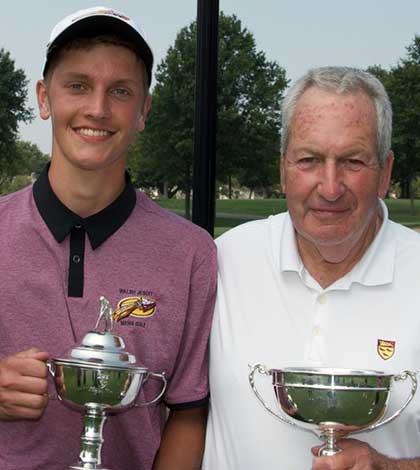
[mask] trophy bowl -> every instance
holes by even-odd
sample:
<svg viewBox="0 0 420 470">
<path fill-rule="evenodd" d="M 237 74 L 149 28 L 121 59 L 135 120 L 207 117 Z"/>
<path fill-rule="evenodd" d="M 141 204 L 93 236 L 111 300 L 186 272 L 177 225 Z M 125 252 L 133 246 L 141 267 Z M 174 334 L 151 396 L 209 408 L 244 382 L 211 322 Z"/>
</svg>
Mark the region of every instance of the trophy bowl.
<svg viewBox="0 0 420 470">
<path fill-rule="evenodd" d="M 249 379 L 250 384 L 256 396 L 268 411 L 277 418 L 286 423 L 313 433 L 324 440 L 324 445 L 320 450 L 319 455 L 333 455 L 341 451 L 335 441 L 352 433 L 373 430 L 391 421 L 400 415 L 413 398 L 417 387 L 416 373 L 409 371 L 405 371 L 398 375 L 388 374 L 380 371 L 322 368 L 299 368 L 267 369 L 264 365 L 258 364 L 251 368 Z M 385 419 L 386 413 L 393 382 L 411 378 L 412 386 L 410 394 L 404 404 L 393 414 Z M 279 406 L 285 416 L 281 416 L 274 412 L 264 400 L 256 388 L 254 377 L 256 372 L 271 376 L 275 395 Z M 288 420 L 286 416 L 291 417 L 293 421 Z"/>
<path fill-rule="evenodd" d="M 149 374 L 147 369 L 142 367 L 104 366 L 81 361 L 75 362 L 63 359 L 53 359 L 51 369 L 58 397 L 67 407 L 76 411 L 85 411 L 87 405 L 94 403 L 106 410 L 108 414 L 120 412 L 133 405 L 143 383 L 147 379 Z"/>
<path fill-rule="evenodd" d="M 105 298 L 101 297 L 101 310 L 95 329 L 85 335 L 80 346 L 74 347 L 69 354 L 62 358 L 55 358 L 47 363 L 50 373 L 53 378 L 58 399 L 67 407 L 83 414 L 83 430 L 80 440 L 79 462 L 75 465 L 67 467 L 72 470 L 110 470 L 102 466 L 101 457 L 101 452 L 103 444 L 103 429 L 107 416 L 124 411 L 131 407 L 151 405 L 159 400 L 163 395 L 167 383 L 164 373 L 157 373 L 151 372 L 144 366 L 138 364 L 135 357 L 126 351 L 123 339 L 113 333 L 113 311 L 109 303 Z M 162 388 L 155 398 L 145 403 L 137 404 L 136 400 L 140 390 L 144 384 L 149 378 L 156 378 L 162 381 Z M 97 330 L 101 320 L 105 321 L 103 331 Z"/>
</svg>

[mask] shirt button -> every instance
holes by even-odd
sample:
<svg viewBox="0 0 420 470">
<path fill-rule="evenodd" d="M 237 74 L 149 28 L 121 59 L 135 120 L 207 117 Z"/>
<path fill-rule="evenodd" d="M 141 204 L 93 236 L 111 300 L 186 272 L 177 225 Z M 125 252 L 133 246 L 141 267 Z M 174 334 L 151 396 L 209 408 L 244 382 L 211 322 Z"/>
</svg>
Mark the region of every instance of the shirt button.
<svg viewBox="0 0 420 470">
<path fill-rule="evenodd" d="M 82 224 L 80 223 L 78 223 L 73 226 L 77 229 L 78 229 L 82 228 Z"/>
<path fill-rule="evenodd" d="M 320 336 L 321 330 L 319 326 L 314 326 L 312 332 L 313 336 L 317 337 Z"/>
<path fill-rule="evenodd" d="M 81 260 L 80 256 L 78 255 L 73 255 L 72 260 L 75 264 L 78 264 Z"/>
<path fill-rule="evenodd" d="M 318 298 L 318 302 L 322 305 L 323 305 L 327 302 L 327 298 L 326 295 L 322 295 Z"/>
</svg>

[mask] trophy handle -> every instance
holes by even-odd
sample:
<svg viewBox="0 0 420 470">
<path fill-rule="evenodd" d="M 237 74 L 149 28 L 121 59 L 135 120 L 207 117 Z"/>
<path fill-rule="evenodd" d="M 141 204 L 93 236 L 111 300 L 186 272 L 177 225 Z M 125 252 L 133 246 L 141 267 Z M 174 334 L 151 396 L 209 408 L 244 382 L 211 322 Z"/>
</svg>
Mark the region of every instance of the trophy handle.
<svg viewBox="0 0 420 470">
<path fill-rule="evenodd" d="M 312 430 L 299 425 L 285 418 L 273 411 L 267 403 L 260 394 L 257 389 L 254 378 L 255 372 L 257 372 L 263 375 L 271 376 L 271 370 L 268 370 L 265 365 L 257 363 L 253 366 L 249 363 L 251 370 L 248 377 L 250 385 L 254 393 L 258 399 L 269 413 L 284 423 L 288 424 L 294 427 L 305 431 L 310 432 L 318 437 L 318 434 Z"/>
<path fill-rule="evenodd" d="M 161 379 L 163 383 L 162 388 L 156 397 L 149 401 L 143 403 L 137 404 L 136 402 L 135 406 L 138 407 L 148 406 L 155 403 L 160 400 L 164 393 L 167 387 L 167 380 L 165 376 L 165 372 L 159 373 L 157 373 L 149 372 L 146 378 L 147 381 L 150 376 L 151 376 L 155 378 Z"/>
<path fill-rule="evenodd" d="M 55 366 L 50 360 L 46 361 L 46 365 L 49 372 L 52 377 L 55 378 Z"/>
<path fill-rule="evenodd" d="M 409 396 L 405 402 L 396 412 L 386 419 L 370 426 L 357 432 L 361 432 L 370 431 L 375 429 L 392 421 L 399 416 L 412 400 L 417 389 L 417 381 L 416 372 L 406 370 L 397 375 L 396 374 L 393 378 L 394 381 L 407 380 L 405 379 L 410 378 L 412 385 L 411 391 Z"/>
<path fill-rule="evenodd" d="M 52 361 L 48 360 L 45 363 L 49 373 L 55 382 L 56 373 L 56 366 Z M 61 400 L 55 389 L 55 393 L 53 394 L 48 393 L 48 399 L 51 400 Z M 54 390 L 55 388 L 55 383 L 54 384 Z"/>
</svg>

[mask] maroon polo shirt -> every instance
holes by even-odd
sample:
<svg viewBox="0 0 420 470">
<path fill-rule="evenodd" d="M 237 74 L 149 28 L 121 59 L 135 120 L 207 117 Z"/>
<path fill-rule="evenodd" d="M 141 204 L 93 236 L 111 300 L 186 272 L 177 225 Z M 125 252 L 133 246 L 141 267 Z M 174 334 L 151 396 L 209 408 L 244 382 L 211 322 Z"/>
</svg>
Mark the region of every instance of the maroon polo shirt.
<svg viewBox="0 0 420 470">
<path fill-rule="evenodd" d="M 0 324 L 0 359 L 33 346 L 48 351 L 51 357 L 62 357 L 94 327 L 99 313 L 99 296 L 104 295 L 114 307 L 124 298 L 142 296 L 155 304 L 152 314 L 144 317 L 131 316 L 116 324 L 114 331 L 124 338 L 127 350 L 152 372 L 165 372 L 169 383 L 163 401 L 171 409 L 197 407 L 207 403 L 208 391 L 207 347 L 216 287 L 216 256 L 213 242 L 207 233 L 185 220 L 161 208 L 142 193 L 134 189 L 127 177 L 125 190 L 112 204 L 99 213 L 84 219 L 73 213 L 60 202 L 48 184 L 47 169 L 34 185 L 0 199 L 0 274 L 2 286 Z M 58 400 L 50 400 L 43 417 L 36 421 L 0 422 L 0 469 L 5 470 L 60 470 L 77 462 L 82 424 L 82 414 L 67 409 Z M 159 447 L 165 406 L 161 405 L 132 409 L 108 418 L 104 431 L 105 442 L 102 454 L 104 465 L 117 470 L 150 470 L 156 452 Z M 158 393 L 160 382 L 152 379 L 147 381 L 140 392 L 139 401 L 149 400 Z"/>
</svg>

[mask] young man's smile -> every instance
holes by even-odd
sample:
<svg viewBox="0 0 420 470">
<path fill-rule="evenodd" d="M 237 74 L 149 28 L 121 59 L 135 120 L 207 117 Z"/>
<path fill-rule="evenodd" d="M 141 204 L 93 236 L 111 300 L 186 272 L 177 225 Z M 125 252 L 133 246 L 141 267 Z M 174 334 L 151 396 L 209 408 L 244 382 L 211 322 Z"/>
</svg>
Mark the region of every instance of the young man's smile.
<svg viewBox="0 0 420 470">
<path fill-rule="evenodd" d="M 92 141 L 99 141 L 101 142 L 107 139 L 104 138 L 111 136 L 115 132 L 111 132 L 107 130 L 100 129 L 96 129 L 85 127 L 74 127 L 73 130 L 79 135 L 91 138 L 97 138 L 95 139 L 89 139 Z"/>
</svg>

